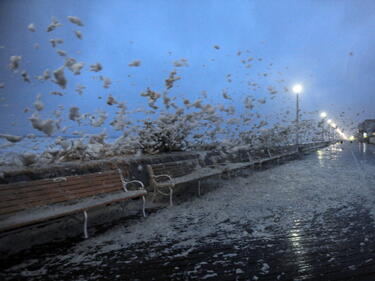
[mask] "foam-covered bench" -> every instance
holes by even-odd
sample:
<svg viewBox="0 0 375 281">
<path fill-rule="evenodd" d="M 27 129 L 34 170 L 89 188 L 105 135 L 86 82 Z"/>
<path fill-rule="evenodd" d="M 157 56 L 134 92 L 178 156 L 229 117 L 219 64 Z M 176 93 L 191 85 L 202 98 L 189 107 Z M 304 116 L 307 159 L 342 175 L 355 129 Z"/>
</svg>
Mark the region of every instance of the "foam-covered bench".
<svg viewBox="0 0 375 281">
<path fill-rule="evenodd" d="M 217 166 L 210 166 L 202 167 L 199 163 L 198 159 L 192 159 L 188 160 L 161 163 L 155 164 L 151 164 L 147 165 L 148 175 L 149 173 L 150 185 L 153 190 L 155 195 L 159 193 L 166 196 L 169 196 L 170 200 L 170 205 L 173 205 L 173 190 L 175 186 L 181 184 L 196 181 L 198 181 L 198 193 L 200 196 L 200 180 L 214 176 L 221 175 L 223 171 L 221 167 Z"/>
</svg>

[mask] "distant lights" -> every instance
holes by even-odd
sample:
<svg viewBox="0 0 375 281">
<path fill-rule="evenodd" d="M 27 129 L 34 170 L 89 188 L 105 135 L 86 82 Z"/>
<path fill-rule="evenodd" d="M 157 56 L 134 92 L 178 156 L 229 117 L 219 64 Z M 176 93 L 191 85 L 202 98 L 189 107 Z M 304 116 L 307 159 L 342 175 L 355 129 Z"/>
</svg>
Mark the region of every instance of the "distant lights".
<svg viewBox="0 0 375 281">
<path fill-rule="evenodd" d="M 344 133 L 343 132 L 343 131 L 338 128 L 337 124 L 332 121 L 332 119 L 328 119 L 326 122 L 343 138 L 341 139 L 347 140 L 351 140 L 351 137 L 348 138 L 346 134 Z M 325 112 L 321 112 L 320 115 L 321 118 L 325 118 L 327 117 L 327 113 Z M 354 140 L 354 137 L 353 138 Z"/>
</svg>

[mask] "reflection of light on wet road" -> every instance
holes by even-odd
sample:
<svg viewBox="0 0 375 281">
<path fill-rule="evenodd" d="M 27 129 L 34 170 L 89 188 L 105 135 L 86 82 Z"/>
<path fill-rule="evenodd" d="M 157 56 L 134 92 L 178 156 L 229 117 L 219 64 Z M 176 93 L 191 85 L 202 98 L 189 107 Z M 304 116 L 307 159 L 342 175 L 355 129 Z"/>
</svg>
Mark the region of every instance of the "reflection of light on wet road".
<svg viewBox="0 0 375 281">
<path fill-rule="evenodd" d="M 331 160 L 337 160 L 342 153 L 343 150 L 341 145 L 339 144 L 334 144 L 324 149 L 318 150 L 317 153 L 318 160 L 321 167 L 324 167 L 324 162 L 322 161 Z"/>
<path fill-rule="evenodd" d="M 289 234 L 288 239 L 290 241 L 294 255 L 295 255 L 295 260 L 294 264 L 298 267 L 298 272 L 302 273 L 309 270 L 313 267 L 312 266 L 309 262 L 307 262 L 308 258 L 306 258 L 306 252 L 302 244 L 302 238 L 303 230 L 301 227 L 301 221 L 297 219 L 293 221 L 295 223 L 294 227 L 289 230 Z"/>
<path fill-rule="evenodd" d="M 323 162 L 324 156 L 324 150 L 317 150 L 317 159 L 318 157 L 320 167 L 324 167 L 324 160 Z"/>
<path fill-rule="evenodd" d="M 331 149 L 329 150 L 335 152 L 339 152 L 343 151 L 343 150 L 340 144 L 333 144 L 335 145 L 331 145 L 329 148 Z"/>
</svg>

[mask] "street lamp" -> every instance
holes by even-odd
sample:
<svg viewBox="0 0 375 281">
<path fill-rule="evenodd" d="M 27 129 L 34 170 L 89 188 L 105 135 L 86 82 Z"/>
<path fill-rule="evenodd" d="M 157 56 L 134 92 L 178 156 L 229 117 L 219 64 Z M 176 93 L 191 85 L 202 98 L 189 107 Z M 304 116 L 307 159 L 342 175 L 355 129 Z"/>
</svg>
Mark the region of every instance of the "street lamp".
<svg viewBox="0 0 375 281">
<path fill-rule="evenodd" d="M 337 125 L 333 122 L 331 122 L 330 125 L 334 130 L 332 131 L 333 133 L 333 141 L 335 141 L 335 130 L 337 127 Z"/>
<path fill-rule="evenodd" d="M 325 121 L 326 116 L 327 118 L 327 114 L 326 112 L 322 112 L 321 111 L 320 116 L 323 120 L 322 123 L 322 133 L 323 143 L 325 140 L 325 127 L 324 129 Z"/>
<path fill-rule="evenodd" d="M 331 135 L 332 137 L 331 128 L 329 125 L 328 129 L 329 141 L 331 141 Z M 328 119 L 327 122 L 330 126 L 332 122 L 332 120 L 330 119 Z"/>
<path fill-rule="evenodd" d="M 295 84 L 292 89 L 292 90 L 296 95 L 296 144 L 297 152 L 299 149 L 299 111 L 300 113 L 299 104 L 299 95 L 302 91 L 302 89 L 303 89 L 301 84 Z"/>
</svg>

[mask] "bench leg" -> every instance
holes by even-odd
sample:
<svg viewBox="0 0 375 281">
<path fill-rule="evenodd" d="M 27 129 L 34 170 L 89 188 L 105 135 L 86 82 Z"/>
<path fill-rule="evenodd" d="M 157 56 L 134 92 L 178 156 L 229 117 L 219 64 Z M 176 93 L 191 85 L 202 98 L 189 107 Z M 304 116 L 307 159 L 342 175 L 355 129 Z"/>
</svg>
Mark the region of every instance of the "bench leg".
<svg viewBox="0 0 375 281">
<path fill-rule="evenodd" d="M 87 239 L 88 237 L 87 225 L 88 221 L 88 215 L 86 209 L 83 213 L 84 215 L 84 238 Z"/>
<path fill-rule="evenodd" d="M 145 201 L 145 196 L 142 196 L 143 204 L 143 216 L 146 217 L 145 207 L 146 199 Z"/>
<path fill-rule="evenodd" d="M 155 185 L 154 184 L 154 189 L 152 198 L 152 202 L 155 202 L 156 195 L 157 193 L 157 189 Z"/>
<path fill-rule="evenodd" d="M 201 196 L 201 182 L 202 181 L 198 180 L 198 196 Z"/>
<path fill-rule="evenodd" d="M 169 188 L 170 192 L 170 206 L 173 206 L 173 190 L 170 186 Z"/>
</svg>

